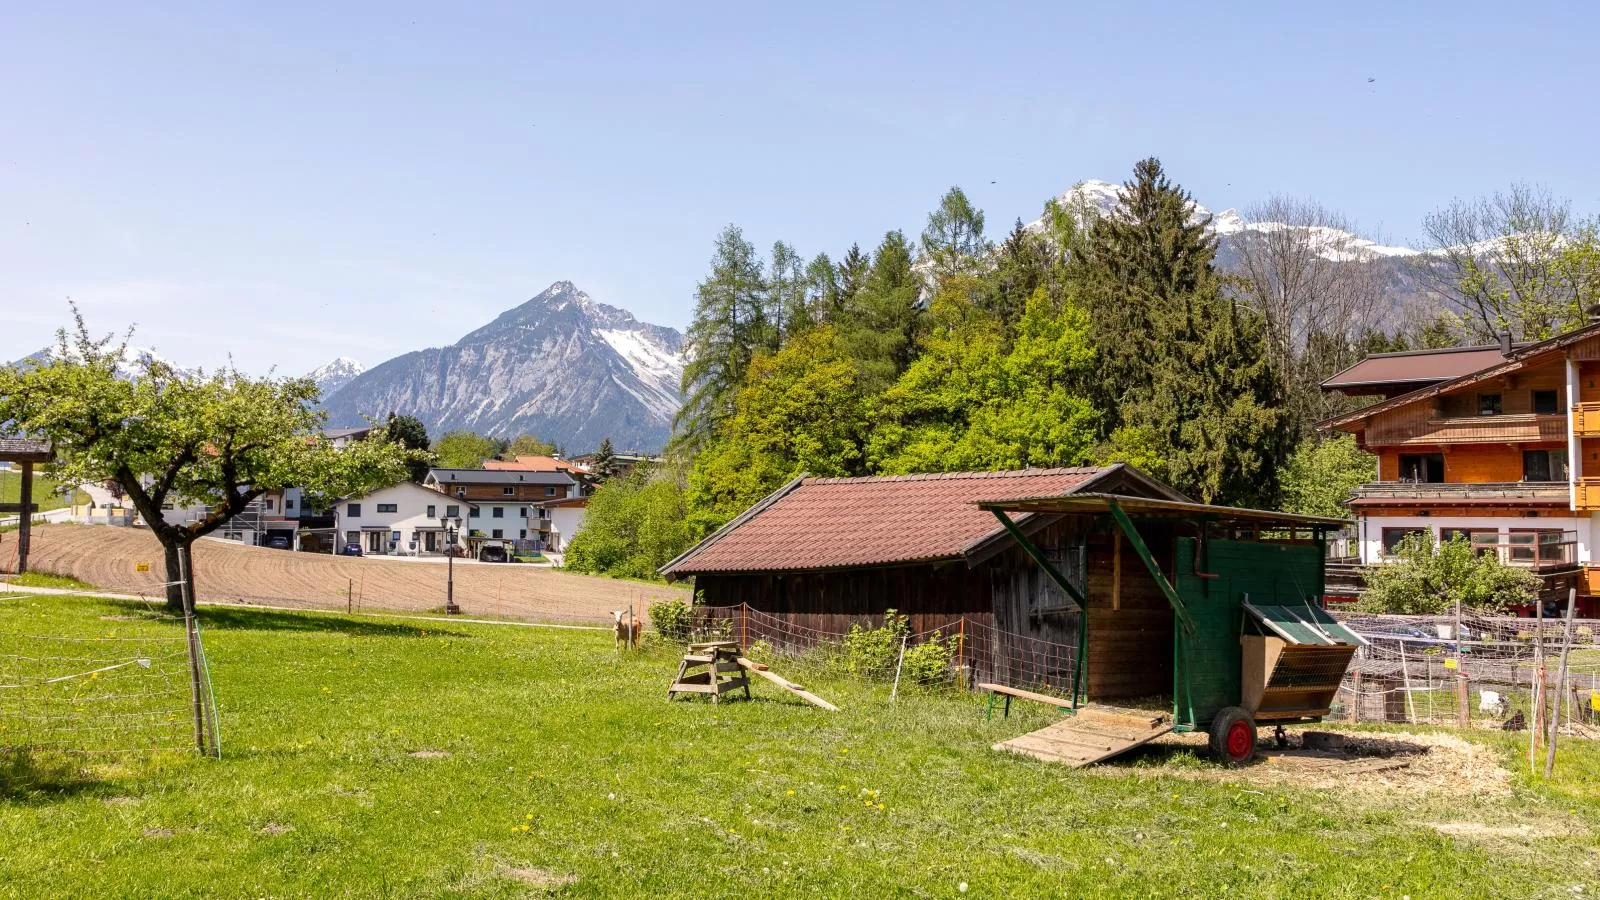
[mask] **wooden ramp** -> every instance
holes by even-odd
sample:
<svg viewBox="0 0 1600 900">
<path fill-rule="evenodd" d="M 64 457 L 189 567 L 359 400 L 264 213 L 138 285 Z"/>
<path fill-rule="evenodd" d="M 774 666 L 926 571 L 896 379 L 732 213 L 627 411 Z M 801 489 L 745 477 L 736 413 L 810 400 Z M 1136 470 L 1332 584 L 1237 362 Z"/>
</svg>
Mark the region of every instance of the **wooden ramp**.
<svg viewBox="0 0 1600 900">
<path fill-rule="evenodd" d="M 1171 715 L 1147 711 L 1088 706 L 1078 710 L 1076 715 L 1033 732 L 994 745 L 994 749 L 1003 750 L 1076 767 L 1085 766 L 1117 756 L 1171 731 L 1173 727 Z"/>
</svg>

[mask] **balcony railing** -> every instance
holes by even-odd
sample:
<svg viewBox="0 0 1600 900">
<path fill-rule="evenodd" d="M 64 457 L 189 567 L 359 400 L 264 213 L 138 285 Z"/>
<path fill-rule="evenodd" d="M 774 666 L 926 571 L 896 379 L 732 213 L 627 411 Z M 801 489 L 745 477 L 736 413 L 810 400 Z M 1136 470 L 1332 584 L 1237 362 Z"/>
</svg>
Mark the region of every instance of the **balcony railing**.
<svg viewBox="0 0 1600 900">
<path fill-rule="evenodd" d="M 1504 535 L 1480 532 L 1472 534 L 1472 548 L 1479 553 L 1496 555 L 1502 563 L 1542 571 L 1577 566 L 1577 540 L 1575 530 L 1560 532 L 1515 532 Z"/>
<path fill-rule="evenodd" d="M 1576 485 L 1575 496 L 1575 506 L 1580 511 L 1586 511 L 1600 509 L 1600 478 L 1585 477 L 1580 479 Z"/>
<path fill-rule="evenodd" d="M 1573 410 L 1573 428 L 1575 433 L 1582 436 L 1593 436 L 1600 435 L 1600 402 L 1581 402 L 1574 405 Z"/>
<path fill-rule="evenodd" d="M 1567 482 L 1457 483 L 1437 483 L 1398 481 L 1367 483 L 1352 490 L 1350 499 L 1417 500 L 1548 499 L 1568 499 L 1569 489 Z M 1595 480 L 1596 502 L 1600 504 L 1600 480 Z"/>
<path fill-rule="evenodd" d="M 1372 428 L 1367 435 L 1367 446 L 1418 444 L 1445 444 L 1546 442 L 1566 440 L 1567 418 L 1565 414 L 1543 414 L 1520 413 L 1488 416 L 1437 417 L 1418 422 L 1407 422 Z"/>
</svg>

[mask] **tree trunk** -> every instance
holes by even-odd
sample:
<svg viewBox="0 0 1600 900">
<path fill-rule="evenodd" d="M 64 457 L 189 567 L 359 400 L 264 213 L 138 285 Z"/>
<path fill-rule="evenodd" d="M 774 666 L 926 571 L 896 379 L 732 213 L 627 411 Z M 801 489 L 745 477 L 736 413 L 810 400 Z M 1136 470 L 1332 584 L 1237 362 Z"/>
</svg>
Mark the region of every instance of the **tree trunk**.
<svg viewBox="0 0 1600 900">
<path fill-rule="evenodd" d="M 191 611 L 194 596 L 194 575 L 192 568 L 191 542 L 158 534 L 163 546 L 166 572 L 166 608 L 173 615 L 182 615 L 187 611 Z M 190 606 L 186 609 L 186 599 Z"/>
</svg>

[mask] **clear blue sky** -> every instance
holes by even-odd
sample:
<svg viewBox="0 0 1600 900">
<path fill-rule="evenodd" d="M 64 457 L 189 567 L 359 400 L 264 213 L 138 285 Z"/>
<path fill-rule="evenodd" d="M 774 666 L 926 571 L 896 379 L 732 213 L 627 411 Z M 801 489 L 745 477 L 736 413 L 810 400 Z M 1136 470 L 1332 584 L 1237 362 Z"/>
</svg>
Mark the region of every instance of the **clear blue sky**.
<svg viewBox="0 0 1600 900">
<path fill-rule="evenodd" d="M 763 248 L 781 237 L 807 254 L 872 244 L 890 227 L 916 233 L 943 190 L 959 183 L 988 214 L 991 233 L 1036 216 L 1043 201 L 1084 178 L 1123 179 L 1138 158 L 1153 154 L 1209 208 L 1245 207 L 1277 192 L 1313 197 L 1394 243 L 1416 239 L 1422 215 L 1458 196 L 1477 196 L 1521 179 L 1542 183 L 1586 214 L 1599 211 L 1599 16 L 1591 3 L 1450 3 L 1399 12 L 1396 4 L 1067 3 L 870 6 L 863 4 L 386 4 L 7 4 L 0 22 L 0 360 L 40 348 L 78 300 L 98 330 L 140 323 L 138 341 L 180 362 L 216 365 L 230 354 L 246 370 L 297 374 L 342 353 L 371 365 L 402 351 L 447 343 L 561 278 L 659 324 L 685 325 L 717 231 L 731 221 Z"/>
</svg>

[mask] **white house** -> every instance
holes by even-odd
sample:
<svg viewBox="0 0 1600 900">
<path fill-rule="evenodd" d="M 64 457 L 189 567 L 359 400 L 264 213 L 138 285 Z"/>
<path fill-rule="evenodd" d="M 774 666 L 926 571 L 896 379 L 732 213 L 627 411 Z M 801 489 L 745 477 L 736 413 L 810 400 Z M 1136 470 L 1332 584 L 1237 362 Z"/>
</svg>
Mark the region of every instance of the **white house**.
<svg viewBox="0 0 1600 900">
<path fill-rule="evenodd" d="M 438 555 L 446 550 L 440 518 L 461 519 L 460 534 L 465 536 L 466 503 L 413 482 L 403 482 L 362 496 L 342 499 L 335 505 L 336 527 L 342 543 L 358 543 L 366 555 Z"/>
<path fill-rule="evenodd" d="M 583 523 L 589 498 L 585 496 L 579 496 L 541 502 L 538 506 L 542 509 L 549 521 L 549 535 L 546 548 L 555 552 L 565 552 Z"/>
</svg>

